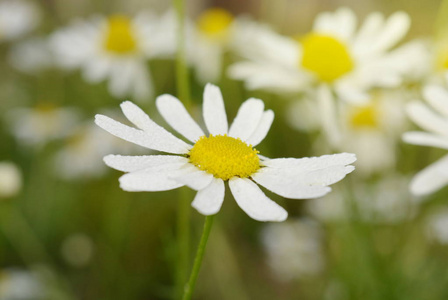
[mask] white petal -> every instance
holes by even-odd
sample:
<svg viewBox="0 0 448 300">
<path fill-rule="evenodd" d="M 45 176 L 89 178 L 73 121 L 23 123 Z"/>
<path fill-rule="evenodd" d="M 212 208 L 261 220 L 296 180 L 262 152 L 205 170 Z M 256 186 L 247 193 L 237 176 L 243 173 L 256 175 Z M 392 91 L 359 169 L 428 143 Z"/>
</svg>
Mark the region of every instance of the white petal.
<svg viewBox="0 0 448 300">
<path fill-rule="evenodd" d="M 193 202 L 192 201 L 192 206 L 199 212 L 204 215 L 212 215 L 218 213 L 222 205 L 224 198 L 225 192 L 225 188 L 223 180 L 217 178 L 213 178 L 212 182 L 205 188 L 201 190 L 197 193 Z"/>
<path fill-rule="evenodd" d="M 144 101 L 148 101 L 148 99 L 152 98 L 154 90 L 153 81 L 151 74 L 147 68 L 146 64 L 139 64 L 136 68 L 133 75 L 132 91 L 132 95 L 135 99 L 141 103 L 144 103 Z"/>
<path fill-rule="evenodd" d="M 213 179 L 213 175 L 198 169 L 195 172 L 181 175 L 182 176 L 173 177 L 175 180 L 180 182 L 195 190 L 201 190 L 203 189 L 210 184 Z"/>
<path fill-rule="evenodd" d="M 126 174 L 119 178 L 121 189 L 128 191 L 164 191 L 174 189 L 183 186 L 184 184 L 171 178 L 195 171 L 188 163 L 179 166 L 174 164 L 171 166 L 163 168 L 157 167 L 138 171 Z"/>
<path fill-rule="evenodd" d="M 108 155 L 106 155 L 103 159 L 106 164 L 110 167 L 120 171 L 127 172 L 132 172 L 152 167 L 169 164 L 176 163 L 187 163 L 188 159 L 182 156 L 164 155 L 137 156 Z"/>
<path fill-rule="evenodd" d="M 271 159 L 263 162 L 264 165 L 273 168 L 286 168 L 291 167 L 303 169 L 305 171 L 310 171 L 322 169 L 332 166 L 339 165 L 348 165 L 354 163 L 356 160 L 356 155 L 351 153 L 341 153 L 339 154 L 325 155 L 318 157 L 293 158 L 285 158 Z"/>
<path fill-rule="evenodd" d="M 262 117 L 264 108 L 264 102 L 258 99 L 251 98 L 246 101 L 241 105 L 235 118 L 229 130 L 229 136 L 236 138 L 240 138 L 241 140 L 245 141 L 253 134 L 257 127 Z"/>
<path fill-rule="evenodd" d="M 218 87 L 211 84 L 207 84 L 204 91 L 203 114 L 205 123 L 210 134 L 217 135 L 222 135 L 227 134 L 228 130 L 227 116 L 226 115 L 223 98 L 220 90 Z"/>
<path fill-rule="evenodd" d="M 429 85 L 431 86 L 427 86 L 423 89 L 423 93 L 424 97 L 431 105 L 433 107 L 442 114 L 447 117 L 448 117 L 448 91 L 440 86 L 434 85 Z"/>
<path fill-rule="evenodd" d="M 107 58 L 102 58 L 100 59 L 96 58 L 98 59 L 93 59 L 86 64 L 83 75 L 86 79 L 86 81 L 96 83 L 101 81 L 105 79 L 107 76 L 109 72 L 111 67 L 111 63 L 109 59 Z"/>
<path fill-rule="evenodd" d="M 133 76 L 136 69 L 136 62 L 131 60 L 121 60 L 111 63 L 109 75 L 110 78 L 108 86 L 110 92 L 114 97 L 121 98 L 128 94 L 131 89 L 133 81 Z"/>
<path fill-rule="evenodd" d="M 337 10 L 335 14 L 339 20 L 338 29 L 338 35 L 344 39 L 345 40 L 350 40 L 355 30 L 357 21 L 356 16 L 352 10 L 344 7 L 342 7 Z"/>
<path fill-rule="evenodd" d="M 198 125 L 192 118 L 183 105 L 177 98 L 170 95 L 161 95 L 156 100 L 156 105 L 160 113 L 168 123 L 174 129 L 192 142 L 196 142 L 200 137 L 205 135 L 201 128 Z"/>
<path fill-rule="evenodd" d="M 112 119 L 108 117 L 101 115 L 95 115 L 95 123 L 102 128 L 112 134 L 120 138 L 125 140 L 150 149 L 171 153 L 180 154 L 185 154 L 189 152 L 189 148 L 182 145 L 170 143 L 166 141 L 160 136 L 157 133 L 153 134 L 127 126 Z"/>
<path fill-rule="evenodd" d="M 434 192 L 447 185 L 448 183 L 448 177 L 446 173 L 440 171 L 448 168 L 448 156 L 444 156 L 444 157 L 424 169 L 415 175 L 411 182 L 410 186 L 411 192 L 415 195 L 426 195 Z"/>
<path fill-rule="evenodd" d="M 218 81 L 221 75 L 222 67 L 223 54 L 223 50 L 222 46 L 215 43 L 210 43 L 206 41 L 197 41 L 198 45 L 195 50 L 194 57 L 195 66 L 198 80 L 202 83 L 213 82 Z"/>
<path fill-rule="evenodd" d="M 369 53 L 371 50 L 370 45 L 371 47 L 371 41 L 376 38 L 384 23 L 384 17 L 381 13 L 375 12 L 368 15 L 359 30 L 353 42 L 353 51 L 358 54 Z"/>
<path fill-rule="evenodd" d="M 229 180 L 229 186 L 234 197 L 237 203 L 243 211 L 244 211 L 252 218 L 259 221 L 284 221 L 287 217 L 287 212 L 279 205 L 267 197 L 255 183 L 248 179 L 235 177 Z"/>
<path fill-rule="evenodd" d="M 401 39 L 402 39 L 407 32 L 410 26 L 411 21 L 409 15 L 403 12 L 396 12 L 388 18 L 384 26 L 380 35 L 376 37 L 376 41 L 370 46 L 376 51 L 383 51 L 388 49 L 394 46 Z"/>
<path fill-rule="evenodd" d="M 246 140 L 246 143 L 251 145 L 254 147 L 260 143 L 266 136 L 272 124 L 274 117 L 274 113 L 272 110 L 268 110 L 264 112 L 262 117 L 258 125 L 258 126 L 251 136 Z"/>
<path fill-rule="evenodd" d="M 331 145 L 336 146 L 340 144 L 341 140 L 341 135 L 337 120 L 336 113 L 337 115 L 336 109 L 335 100 L 329 87 L 325 85 L 318 86 L 317 95 L 319 108 L 321 115 L 322 128 L 325 133 L 328 140 Z"/>
<path fill-rule="evenodd" d="M 186 143 L 173 135 L 160 126 L 150 119 L 148 115 L 141 110 L 138 106 L 129 101 L 125 101 L 120 105 L 125 116 L 136 126 L 149 134 L 154 142 L 163 146 L 164 146 L 165 150 L 154 149 L 156 150 L 173 153 L 179 153 L 169 151 L 170 147 L 172 147 L 175 149 L 185 149 L 186 152 L 192 147 Z M 180 153 L 186 153 L 185 151 Z"/>
<path fill-rule="evenodd" d="M 297 92 L 303 90 L 309 85 L 312 78 L 305 72 L 302 72 L 296 68 L 295 69 L 282 67 L 282 66 L 257 62 L 245 61 L 232 64 L 227 70 L 228 76 L 234 79 L 245 80 L 245 85 L 247 89 L 252 90 L 260 89 L 265 90 L 279 91 L 283 93 L 288 92 Z"/>
<path fill-rule="evenodd" d="M 355 86 L 351 84 L 346 84 L 345 79 L 335 84 L 335 90 L 337 94 L 340 99 L 345 101 L 348 103 L 355 105 L 360 105 L 365 104 L 370 100 L 371 96 L 362 88 Z M 347 80 L 346 81 L 349 82 L 348 78 L 346 78 Z"/>
<path fill-rule="evenodd" d="M 325 195 L 331 191 L 331 187 L 323 186 L 319 185 L 311 186 L 305 181 L 303 175 L 296 178 L 289 176 L 283 176 L 283 174 L 275 174 L 273 171 L 276 169 L 268 170 L 272 168 L 265 168 L 252 175 L 253 180 L 254 180 L 259 184 L 263 186 L 269 190 L 281 196 L 286 198 L 297 199 L 309 199 L 321 197 Z"/>
<path fill-rule="evenodd" d="M 442 118 L 431 110 L 424 104 L 418 101 L 411 102 L 406 107 L 408 114 L 413 121 L 419 126 L 427 131 L 430 131 L 441 135 L 448 136 L 448 120 Z"/>
<path fill-rule="evenodd" d="M 412 144 L 426 146 L 430 146 L 439 148 L 446 149 L 448 150 L 448 138 L 439 135 L 423 132 L 414 131 L 412 132 L 407 132 L 403 134 L 403 141 Z"/>
</svg>

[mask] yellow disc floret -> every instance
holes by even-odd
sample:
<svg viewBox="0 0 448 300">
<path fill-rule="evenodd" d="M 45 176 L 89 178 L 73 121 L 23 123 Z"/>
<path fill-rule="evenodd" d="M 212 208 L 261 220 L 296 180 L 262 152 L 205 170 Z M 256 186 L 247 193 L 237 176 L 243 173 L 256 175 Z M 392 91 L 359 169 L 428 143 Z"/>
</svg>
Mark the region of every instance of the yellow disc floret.
<svg viewBox="0 0 448 300">
<path fill-rule="evenodd" d="M 260 153 L 251 146 L 240 140 L 226 135 L 210 135 L 209 137 L 203 136 L 198 140 L 190 151 L 190 162 L 200 169 L 214 175 L 214 177 L 226 180 L 236 176 L 242 178 L 246 178 L 255 172 L 260 168 L 260 161 L 257 153 Z"/>
<path fill-rule="evenodd" d="M 198 19 L 197 24 L 199 31 L 210 38 L 217 39 L 225 39 L 228 34 L 228 30 L 230 26 L 233 21 L 233 16 L 227 11 L 221 8 L 212 8 L 207 10 L 200 15 Z"/>
<path fill-rule="evenodd" d="M 374 129 L 379 127 L 379 112 L 375 104 L 370 104 L 365 106 L 359 107 L 354 107 L 351 112 L 349 121 L 352 128 L 357 129 Z"/>
<path fill-rule="evenodd" d="M 350 54 L 346 46 L 338 40 L 330 36 L 314 33 L 310 33 L 300 40 L 303 52 L 302 56 L 302 60 L 300 63 L 302 67 L 314 73 L 321 81 L 331 82 L 352 70 L 354 66 L 354 63 Z"/>
<path fill-rule="evenodd" d="M 131 21 L 128 17 L 120 15 L 115 15 L 108 18 L 106 33 L 105 37 L 104 44 L 105 49 L 116 54 L 127 54 L 133 52 L 137 49 L 137 44 L 136 40 L 132 26 Z"/>
</svg>

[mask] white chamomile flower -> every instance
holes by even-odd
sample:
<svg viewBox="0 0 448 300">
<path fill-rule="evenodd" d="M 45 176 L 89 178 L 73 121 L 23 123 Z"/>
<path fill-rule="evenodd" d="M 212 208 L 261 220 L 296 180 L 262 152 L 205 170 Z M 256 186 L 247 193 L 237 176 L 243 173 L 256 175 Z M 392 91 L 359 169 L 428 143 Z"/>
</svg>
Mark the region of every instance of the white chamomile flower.
<svg viewBox="0 0 448 300">
<path fill-rule="evenodd" d="M 38 24 L 40 20 L 40 12 L 33 1 L 11 0 L 6 0 L 1 2 L 0 3 L 0 42 L 16 39 L 26 34 L 34 29 Z"/>
<path fill-rule="evenodd" d="M 288 92 L 294 93 L 301 92 L 311 93 L 313 98 L 319 102 L 322 126 L 333 133 L 328 137 L 332 144 L 340 143 L 336 123 L 337 100 L 353 104 L 365 103 L 370 99 L 368 91 L 375 87 L 388 88 L 398 86 L 402 81 L 402 77 L 412 65 L 412 57 L 416 48 L 406 45 L 393 51 L 389 51 L 405 36 L 410 24 L 410 18 L 406 13 L 398 12 L 386 19 L 379 13 L 371 13 L 357 31 L 356 29 L 357 21 L 355 14 L 347 8 L 340 8 L 333 13 L 327 12 L 318 15 L 310 32 L 300 38 L 284 37 L 265 27 L 255 24 L 239 33 L 239 52 L 246 60 L 233 64 L 228 71 L 231 78 L 244 80 L 248 89 L 265 89 L 283 93 Z"/>
<path fill-rule="evenodd" d="M 204 215 L 216 214 L 220 209 L 224 199 L 224 182 L 228 182 L 231 191 L 238 205 L 252 218 L 261 221 L 284 221 L 287 217 L 287 212 L 280 206 L 265 195 L 256 183 L 285 198 L 300 199 L 321 197 L 331 191 L 329 185 L 339 181 L 355 169 L 350 164 L 357 160 L 354 154 L 345 153 L 318 157 L 297 159 L 293 158 L 269 159 L 259 155 L 253 147 L 257 145 L 265 138 L 275 116 L 271 110 L 264 111 L 264 103 L 257 99 L 250 99 L 242 104 L 235 119 L 229 128 L 222 95 L 218 87 L 208 84 L 204 92 L 203 115 L 208 135 L 195 122 L 178 99 L 169 95 L 161 95 L 156 102 L 159 112 L 170 125 L 194 145 L 187 143 L 176 137 L 155 123 L 139 108 L 131 102 L 124 102 L 121 106 L 124 114 L 138 129 L 129 127 L 102 115 L 96 115 L 96 124 L 116 136 L 144 147 L 173 155 L 129 156 L 112 155 L 104 157 L 106 164 L 113 168 L 127 173 L 120 178 L 120 187 L 127 191 L 160 191 L 173 189 L 186 185 L 198 192 L 191 205 Z"/>
<path fill-rule="evenodd" d="M 230 46 L 235 29 L 235 20 L 233 15 L 225 9 L 219 8 L 210 8 L 201 13 L 197 19 L 196 24 L 196 33 L 191 55 L 191 59 L 196 70 L 198 80 L 203 83 L 210 82 L 215 82 L 219 80 L 221 76 L 223 60 L 223 56 L 225 52 Z"/>
<path fill-rule="evenodd" d="M 147 66 L 147 59 L 166 58 L 173 56 L 175 49 L 175 24 L 173 14 L 170 12 L 161 17 L 146 13 L 141 13 L 133 18 L 123 15 L 114 15 L 107 17 L 100 16 L 84 21 L 78 20 L 71 25 L 54 33 L 51 39 L 51 44 L 58 63 L 63 67 L 71 69 L 80 69 L 86 81 L 96 83 L 107 79 L 109 91 L 112 95 L 119 98 L 130 95 L 140 100 L 152 96 L 153 89 L 151 76 Z"/>
<path fill-rule="evenodd" d="M 11 197 L 15 195 L 19 192 L 22 187 L 23 182 L 22 177 L 21 171 L 19 169 L 14 163 L 10 162 L 2 161 L 4 162 L 0 162 L 0 198 L 7 197 Z"/>
<path fill-rule="evenodd" d="M 262 231 L 262 241 L 267 254 L 268 263 L 270 267 L 275 273 L 277 278 L 285 281 L 297 278 L 301 278 L 316 275 L 323 271 L 325 265 L 323 249 L 323 233 L 318 223 L 309 219 L 296 219 L 277 224 L 273 223 L 266 225 Z"/>
<path fill-rule="evenodd" d="M 362 173 L 367 176 L 377 172 L 386 172 L 395 166 L 396 158 L 396 148 L 398 143 L 397 139 L 404 131 L 408 122 L 403 111 L 403 96 L 402 91 L 383 91 L 371 94 L 371 100 L 366 103 L 358 105 L 340 104 L 339 109 L 340 115 L 337 121 L 341 143 L 335 147 L 339 151 L 343 151 L 352 152 L 357 154 L 357 171 Z M 319 111 L 309 98 L 305 98 L 298 101 L 294 101 L 289 107 L 288 112 L 288 120 L 291 126 L 298 130 L 307 132 L 318 128 Z M 322 139 L 317 143 L 318 149 L 326 147 L 326 142 Z M 325 135 L 330 136 L 334 132 L 328 131 Z"/>
<path fill-rule="evenodd" d="M 423 96 L 430 107 L 419 101 L 415 101 L 408 104 L 407 111 L 410 119 L 427 132 L 418 131 L 406 132 L 403 136 L 403 140 L 408 143 L 417 145 L 437 147 L 443 149 L 448 149 L 448 90 L 442 86 L 436 85 L 428 85 L 423 90 Z M 430 194 L 440 189 L 448 184 L 448 155 L 445 155 L 436 162 L 427 167 L 415 175 L 411 182 L 410 187 L 412 193 L 416 195 L 423 195 Z"/>
<path fill-rule="evenodd" d="M 396 159 L 396 148 L 400 135 L 404 132 L 406 125 L 406 117 L 403 111 L 403 106 L 402 95 L 396 93 L 386 92 L 373 94 L 371 99 L 368 103 L 359 105 L 345 105 L 341 106 L 340 114 L 341 130 L 341 143 L 337 149 L 341 151 L 349 151 L 357 154 L 357 170 L 367 175 L 377 172 L 391 171 L 389 170 L 395 167 Z"/>
<path fill-rule="evenodd" d="M 75 108 L 65 107 L 59 107 L 51 103 L 46 103 L 42 102 L 33 107 L 15 108 L 8 112 L 7 120 L 9 123 L 12 134 L 23 144 L 31 146 L 43 145 L 47 142 L 67 136 L 71 132 L 73 127 L 79 122 L 79 113 Z"/>
</svg>

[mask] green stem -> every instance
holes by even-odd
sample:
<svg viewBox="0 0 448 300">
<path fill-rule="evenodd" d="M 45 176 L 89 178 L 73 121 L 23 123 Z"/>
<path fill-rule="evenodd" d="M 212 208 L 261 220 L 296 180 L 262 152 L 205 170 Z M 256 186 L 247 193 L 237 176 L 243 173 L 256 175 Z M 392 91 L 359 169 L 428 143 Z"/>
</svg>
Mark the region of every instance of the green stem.
<svg viewBox="0 0 448 300">
<path fill-rule="evenodd" d="M 195 258 L 193 267 L 188 284 L 185 288 L 184 294 L 181 300 L 187 300 L 191 299 L 199 272 L 202 262 L 206 246 L 211 229 L 213 223 L 214 215 L 210 216 L 206 216 L 203 232 L 201 238 Z"/>
<path fill-rule="evenodd" d="M 190 193 L 184 187 L 180 192 L 178 207 L 177 224 L 178 243 L 177 264 L 176 281 L 177 299 L 181 296 L 186 282 L 189 263 L 190 250 L 189 246 L 190 234 Z M 176 71 L 176 85 L 179 99 L 183 102 L 188 111 L 191 106 L 190 93 L 190 89 L 188 71 L 186 63 L 185 30 L 185 5 L 184 0 L 173 0 L 173 6 L 175 7 L 177 18 L 177 48 Z"/>
<path fill-rule="evenodd" d="M 187 276 L 189 267 L 190 251 L 190 222 L 189 224 L 190 216 L 190 204 L 191 202 L 189 190 L 186 188 L 181 188 L 180 191 L 178 207 L 177 224 L 178 244 L 177 251 L 177 259 L 176 290 L 177 294 L 176 299 L 180 298 L 183 292 L 185 284 L 187 280 Z"/>
</svg>

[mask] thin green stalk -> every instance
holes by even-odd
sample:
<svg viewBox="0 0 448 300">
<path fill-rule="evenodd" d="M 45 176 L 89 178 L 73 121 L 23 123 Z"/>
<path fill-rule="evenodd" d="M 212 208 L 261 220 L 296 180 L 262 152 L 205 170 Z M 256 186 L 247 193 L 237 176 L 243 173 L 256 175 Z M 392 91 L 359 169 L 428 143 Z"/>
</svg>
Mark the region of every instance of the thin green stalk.
<svg viewBox="0 0 448 300">
<path fill-rule="evenodd" d="M 193 267 L 188 284 L 185 288 L 184 294 L 181 300 L 187 300 L 191 299 L 199 272 L 202 262 L 206 246 L 211 229 L 213 223 L 214 215 L 210 216 L 206 216 L 205 222 L 202 235 L 195 258 Z"/>
<path fill-rule="evenodd" d="M 177 299 L 181 296 L 187 279 L 187 275 L 189 267 L 190 247 L 190 195 L 189 191 L 184 188 L 180 190 L 178 207 L 177 224 L 178 245 L 177 262 L 176 283 Z M 178 96 L 188 110 L 191 106 L 190 93 L 190 89 L 188 71 L 186 63 L 185 30 L 185 5 L 184 0 L 173 0 L 173 4 L 175 8 L 177 17 L 177 49 L 176 72 L 176 83 Z"/>
<path fill-rule="evenodd" d="M 183 293 L 184 287 L 187 280 L 188 271 L 189 267 L 190 253 L 190 209 L 191 211 L 190 203 L 191 201 L 189 196 L 190 194 L 188 188 L 181 188 L 180 190 L 178 207 L 177 224 L 178 243 L 177 252 L 177 262 L 176 285 L 176 299 L 179 299 Z"/>
</svg>

